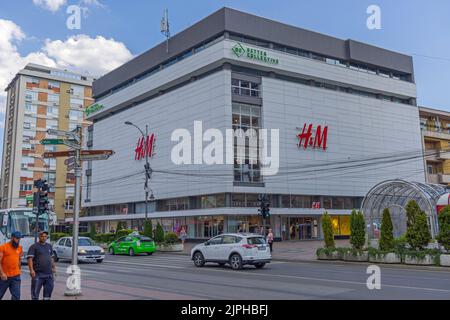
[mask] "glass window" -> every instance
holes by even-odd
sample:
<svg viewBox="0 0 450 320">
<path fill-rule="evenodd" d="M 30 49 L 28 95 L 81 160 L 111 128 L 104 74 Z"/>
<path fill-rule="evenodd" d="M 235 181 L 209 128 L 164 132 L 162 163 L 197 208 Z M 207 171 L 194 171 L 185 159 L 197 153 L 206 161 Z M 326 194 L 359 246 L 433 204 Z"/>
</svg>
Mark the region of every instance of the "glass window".
<svg viewBox="0 0 450 320">
<path fill-rule="evenodd" d="M 49 129 L 58 129 L 58 120 L 46 119 L 46 128 Z"/>
<path fill-rule="evenodd" d="M 70 110 L 69 113 L 69 119 L 75 121 L 82 121 L 83 119 L 83 111 L 77 110 Z"/>
<path fill-rule="evenodd" d="M 232 81 L 232 91 L 234 94 L 243 95 L 247 96 L 260 97 L 260 85 L 257 83 L 252 82 L 233 78 Z"/>
<path fill-rule="evenodd" d="M 59 88 L 60 88 L 60 83 L 55 81 L 49 81 L 48 84 L 48 89 Z"/>
<path fill-rule="evenodd" d="M 58 94 L 48 94 L 48 96 L 47 101 L 48 101 L 50 105 L 59 105 L 59 98 L 60 98 Z"/>
<path fill-rule="evenodd" d="M 58 117 L 59 115 L 59 108 L 52 106 L 54 107 L 47 107 L 47 115 Z"/>
<path fill-rule="evenodd" d="M 71 93 L 73 96 L 80 97 L 84 97 L 84 87 L 82 86 L 72 85 L 71 88 Z"/>
</svg>

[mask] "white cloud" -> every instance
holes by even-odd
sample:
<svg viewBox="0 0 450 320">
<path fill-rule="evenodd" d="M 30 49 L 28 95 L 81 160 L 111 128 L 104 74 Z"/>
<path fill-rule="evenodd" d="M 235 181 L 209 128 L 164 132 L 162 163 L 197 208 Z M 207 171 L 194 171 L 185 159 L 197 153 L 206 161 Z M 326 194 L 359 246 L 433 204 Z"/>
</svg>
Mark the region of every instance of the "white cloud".
<svg viewBox="0 0 450 320">
<path fill-rule="evenodd" d="M 64 41 L 58 40 L 53 41 L 47 40 L 42 50 L 50 57 L 55 60 L 58 67 L 67 68 L 95 76 L 99 76 L 116 68 L 132 58 L 132 54 L 123 43 L 115 41 L 114 39 L 107 39 L 101 36 L 97 36 L 96 38 L 92 38 L 86 35 L 79 35 L 71 37 Z"/>
<path fill-rule="evenodd" d="M 22 56 L 18 50 L 17 46 L 26 37 L 21 28 L 12 21 L 0 19 L 0 115 L 5 113 L 6 93 L 4 90 L 13 78 L 26 64 L 31 62 L 48 66 L 61 68 L 89 74 L 93 76 L 100 76 L 112 70 L 121 65 L 133 57 L 131 53 L 124 44 L 113 39 L 107 39 L 101 36 L 93 38 L 86 35 L 71 36 L 64 41 L 58 40 L 46 40 L 44 46 L 38 51 Z"/>
<path fill-rule="evenodd" d="M 67 0 L 33 0 L 33 3 L 36 5 L 48 10 L 55 12 L 59 10 L 59 8 L 66 4 Z"/>
</svg>

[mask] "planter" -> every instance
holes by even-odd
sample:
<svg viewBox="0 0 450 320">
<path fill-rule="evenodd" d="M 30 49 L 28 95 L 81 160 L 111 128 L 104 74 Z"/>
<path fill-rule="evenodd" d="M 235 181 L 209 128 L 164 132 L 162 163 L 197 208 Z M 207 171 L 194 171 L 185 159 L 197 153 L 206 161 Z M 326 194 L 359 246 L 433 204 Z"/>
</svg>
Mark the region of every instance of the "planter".
<svg viewBox="0 0 450 320">
<path fill-rule="evenodd" d="M 390 252 L 388 253 L 383 254 L 381 253 L 377 254 L 374 256 L 369 256 L 369 261 L 372 262 L 376 263 L 393 264 L 399 264 L 402 262 L 401 257 L 402 256 L 396 253 Z"/>
<path fill-rule="evenodd" d="M 434 258 L 432 255 L 428 254 L 426 255 L 422 258 L 418 258 L 418 257 L 407 254 L 405 254 L 404 259 L 404 263 L 410 265 L 435 265 Z"/>
<path fill-rule="evenodd" d="M 345 261 L 360 262 L 368 262 L 369 260 L 369 255 L 367 251 L 363 251 L 363 252 L 355 254 L 354 254 L 351 252 L 345 252 L 343 256 L 343 260 Z"/>
<path fill-rule="evenodd" d="M 440 257 L 440 265 L 443 266 L 450 267 L 450 254 L 441 254 Z"/>
<path fill-rule="evenodd" d="M 322 252 L 317 255 L 318 259 L 321 260 L 341 260 L 342 258 L 342 256 L 340 252 L 338 251 L 334 251 L 329 254 Z"/>
<path fill-rule="evenodd" d="M 171 245 L 157 245 L 157 251 L 166 252 L 181 252 L 185 249 L 184 248 L 183 244 L 175 244 Z"/>
</svg>

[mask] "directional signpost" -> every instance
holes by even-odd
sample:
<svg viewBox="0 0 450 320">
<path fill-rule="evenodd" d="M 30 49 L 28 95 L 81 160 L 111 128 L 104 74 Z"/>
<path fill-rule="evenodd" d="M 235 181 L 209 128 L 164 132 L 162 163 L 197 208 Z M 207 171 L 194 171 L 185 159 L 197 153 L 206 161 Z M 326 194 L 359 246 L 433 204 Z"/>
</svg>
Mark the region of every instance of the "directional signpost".
<svg viewBox="0 0 450 320">
<path fill-rule="evenodd" d="M 114 150 L 82 150 L 82 127 L 78 126 L 76 130 L 72 131 L 64 131 L 51 129 L 47 130 L 48 134 L 60 137 L 64 137 L 64 139 L 47 139 L 41 140 L 41 144 L 46 145 L 67 145 L 72 150 L 53 152 L 45 152 L 42 157 L 47 158 L 70 157 L 64 161 L 68 171 L 75 170 L 74 174 L 68 173 L 66 177 L 67 181 L 75 179 L 75 192 L 74 196 L 75 200 L 73 226 L 72 266 L 70 267 L 73 274 L 70 278 L 75 279 L 79 274 L 79 270 L 77 266 L 78 254 L 78 238 L 81 185 L 81 181 L 82 161 L 88 161 L 105 160 L 114 154 Z M 79 278 L 75 282 L 78 282 L 78 286 L 69 285 L 69 280 L 67 283 L 67 287 L 65 293 L 68 296 L 77 296 L 81 295 L 81 289 L 79 285 Z"/>
</svg>

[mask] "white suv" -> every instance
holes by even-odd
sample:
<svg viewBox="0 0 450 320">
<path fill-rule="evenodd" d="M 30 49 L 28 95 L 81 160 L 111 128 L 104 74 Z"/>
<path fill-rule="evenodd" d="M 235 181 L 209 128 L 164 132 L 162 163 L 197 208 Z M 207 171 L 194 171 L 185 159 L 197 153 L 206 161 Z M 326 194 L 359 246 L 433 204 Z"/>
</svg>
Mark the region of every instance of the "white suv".
<svg viewBox="0 0 450 320">
<path fill-rule="evenodd" d="M 213 262 L 223 266 L 228 263 L 232 269 L 236 270 L 240 269 L 245 265 L 253 265 L 257 268 L 263 268 L 266 263 L 270 263 L 272 259 L 269 246 L 266 242 L 265 238 L 260 235 L 245 233 L 238 233 L 234 234 L 223 234 L 210 239 L 206 242 L 195 246 L 191 251 L 191 257 L 196 267 L 201 267 L 208 262 Z"/>
</svg>

